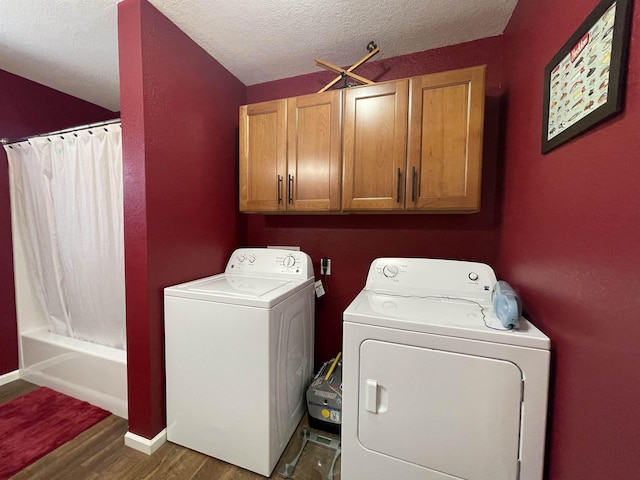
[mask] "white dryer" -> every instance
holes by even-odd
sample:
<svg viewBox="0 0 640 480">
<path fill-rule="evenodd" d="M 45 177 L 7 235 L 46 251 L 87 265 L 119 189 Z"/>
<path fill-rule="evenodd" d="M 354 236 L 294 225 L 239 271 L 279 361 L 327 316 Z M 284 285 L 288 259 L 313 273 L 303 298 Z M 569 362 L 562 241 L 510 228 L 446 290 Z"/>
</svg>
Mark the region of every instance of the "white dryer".
<svg viewBox="0 0 640 480">
<path fill-rule="evenodd" d="M 550 340 L 527 320 L 521 318 L 519 330 L 506 330 L 494 313 L 491 301 L 497 278 L 489 266 L 479 263 L 427 259 L 379 258 L 371 264 L 365 287 L 344 312 L 343 371 L 342 478 L 346 480 L 439 480 L 448 479 L 483 480 L 541 480 L 543 468 L 550 351 Z"/>
<path fill-rule="evenodd" d="M 170 441 L 266 476 L 270 475 L 306 409 L 304 392 L 313 375 L 314 315 L 313 267 L 309 256 L 302 252 L 279 249 L 245 248 L 235 250 L 222 274 L 166 288 L 164 292 L 165 324 L 167 436 Z"/>
</svg>

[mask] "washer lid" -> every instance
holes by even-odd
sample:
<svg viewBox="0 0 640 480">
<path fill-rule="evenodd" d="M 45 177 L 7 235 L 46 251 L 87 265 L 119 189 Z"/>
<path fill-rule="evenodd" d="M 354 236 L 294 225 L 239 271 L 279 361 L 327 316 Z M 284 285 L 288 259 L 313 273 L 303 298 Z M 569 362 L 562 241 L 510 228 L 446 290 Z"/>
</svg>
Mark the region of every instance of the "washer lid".
<svg viewBox="0 0 640 480">
<path fill-rule="evenodd" d="M 495 315 L 492 305 L 462 298 L 435 296 L 402 296 L 363 290 L 344 311 L 344 321 L 405 330 L 516 345 L 548 350 L 550 342 L 547 336 L 525 319 L 521 318 L 519 330 L 506 330 Z"/>
<path fill-rule="evenodd" d="M 201 293 L 256 298 L 267 294 L 291 282 L 284 280 L 268 278 L 254 277 L 231 275 L 228 274 L 217 277 L 206 279 L 191 286 L 187 287 L 188 291 Z"/>
<path fill-rule="evenodd" d="M 285 297 L 294 293 L 311 283 L 312 280 L 302 281 L 292 281 L 280 278 L 254 277 L 243 275 L 221 274 L 170 287 L 164 288 L 165 296 L 189 298 L 200 300 L 241 305 L 269 308 L 278 303 Z"/>
</svg>

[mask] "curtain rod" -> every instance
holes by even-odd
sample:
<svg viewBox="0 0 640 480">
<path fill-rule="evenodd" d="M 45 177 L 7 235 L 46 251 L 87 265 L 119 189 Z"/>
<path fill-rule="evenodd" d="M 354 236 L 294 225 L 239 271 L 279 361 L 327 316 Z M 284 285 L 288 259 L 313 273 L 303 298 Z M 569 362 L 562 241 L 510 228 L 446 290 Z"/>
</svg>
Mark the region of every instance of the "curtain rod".
<svg viewBox="0 0 640 480">
<path fill-rule="evenodd" d="M 73 127 L 57 131 L 18 138 L 19 139 L 10 140 L 7 138 L 2 138 L 0 141 L 3 145 L 9 145 L 29 140 L 30 138 L 44 137 L 52 135 L 56 135 L 69 133 L 87 129 L 94 128 L 121 122 L 120 118 L 84 125 L 83 126 Z"/>
</svg>

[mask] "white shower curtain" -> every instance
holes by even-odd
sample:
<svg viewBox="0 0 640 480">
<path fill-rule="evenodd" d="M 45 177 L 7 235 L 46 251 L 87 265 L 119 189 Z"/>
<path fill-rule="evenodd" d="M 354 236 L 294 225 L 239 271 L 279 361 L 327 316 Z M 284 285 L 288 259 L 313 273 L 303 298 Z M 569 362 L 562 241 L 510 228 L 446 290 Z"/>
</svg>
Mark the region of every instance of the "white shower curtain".
<svg viewBox="0 0 640 480">
<path fill-rule="evenodd" d="M 45 313 L 50 331 L 71 337 L 121 349 L 125 349 L 125 299 L 121 131 L 120 123 L 58 135 L 33 138 L 21 143 L 5 146 L 8 158 L 14 231 L 14 242 L 19 241 L 23 252 L 30 282 L 34 287 L 38 302 Z"/>
</svg>

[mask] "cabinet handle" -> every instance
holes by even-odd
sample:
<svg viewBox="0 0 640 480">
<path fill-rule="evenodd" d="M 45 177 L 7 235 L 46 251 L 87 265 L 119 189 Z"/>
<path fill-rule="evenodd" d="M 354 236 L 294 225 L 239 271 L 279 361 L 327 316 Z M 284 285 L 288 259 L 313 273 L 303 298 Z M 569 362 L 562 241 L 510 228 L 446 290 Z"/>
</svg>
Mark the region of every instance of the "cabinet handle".
<svg viewBox="0 0 640 480">
<path fill-rule="evenodd" d="M 399 167 L 397 170 L 397 203 L 400 203 L 401 199 L 400 197 L 401 191 L 400 192 L 401 186 L 401 170 Z"/>
<path fill-rule="evenodd" d="M 291 204 L 292 202 L 292 196 L 293 186 L 294 176 L 290 175 L 288 175 L 288 203 Z"/>
<path fill-rule="evenodd" d="M 278 205 L 282 203 L 282 194 L 281 196 L 282 190 L 282 176 L 278 175 L 277 178 L 277 195 Z"/>
<path fill-rule="evenodd" d="M 412 202 L 415 202 L 416 179 L 416 169 L 414 165 L 412 168 L 412 194 L 411 196 Z"/>
</svg>

